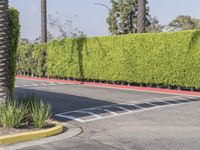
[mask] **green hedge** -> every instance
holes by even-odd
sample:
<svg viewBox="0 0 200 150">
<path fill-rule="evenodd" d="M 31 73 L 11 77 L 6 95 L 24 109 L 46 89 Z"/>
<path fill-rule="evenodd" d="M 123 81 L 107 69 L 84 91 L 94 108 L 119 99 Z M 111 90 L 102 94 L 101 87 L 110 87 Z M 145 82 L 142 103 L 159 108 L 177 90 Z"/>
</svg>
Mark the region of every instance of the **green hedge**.
<svg viewBox="0 0 200 150">
<path fill-rule="evenodd" d="M 133 83 L 155 84 L 191 87 L 200 88 L 200 31 L 185 31 L 183 32 L 163 33 L 141 34 L 114 36 L 103 37 L 87 38 L 83 37 L 75 39 L 67 39 L 60 41 L 53 41 L 47 45 L 46 74 L 49 77 L 74 78 L 79 79 L 90 80 L 123 81 Z M 41 49 L 39 50 L 37 45 L 28 45 L 24 51 L 27 53 L 27 49 L 32 52 L 31 56 L 33 59 L 35 53 L 39 54 L 39 60 L 41 60 Z M 34 63 L 29 67 L 25 65 L 30 63 L 25 63 L 23 65 L 29 68 L 24 69 L 20 68 L 18 70 L 29 71 L 35 75 L 40 75 L 41 73 L 41 68 L 38 68 L 40 71 L 33 70 L 33 66 L 38 66 Z M 18 62 L 19 65 L 22 62 Z"/>
<path fill-rule="evenodd" d="M 10 83 L 8 84 L 10 84 L 9 88 L 10 86 L 10 91 L 11 95 L 11 97 L 13 92 L 15 79 L 16 67 L 16 53 L 18 44 L 20 28 L 19 17 L 19 13 L 16 9 L 12 8 L 10 8 L 9 11 L 9 48 L 10 46 L 9 55 L 9 71 Z"/>
<path fill-rule="evenodd" d="M 42 61 L 43 61 L 42 57 L 43 51 L 45 48 L 45 44 L 19 44 L 19 46 L 17 52 L 17 73 L 19 74 L 28 75 L 32 75 L 41 77 L 42 75 L 43 65 Z"/>
</svg>

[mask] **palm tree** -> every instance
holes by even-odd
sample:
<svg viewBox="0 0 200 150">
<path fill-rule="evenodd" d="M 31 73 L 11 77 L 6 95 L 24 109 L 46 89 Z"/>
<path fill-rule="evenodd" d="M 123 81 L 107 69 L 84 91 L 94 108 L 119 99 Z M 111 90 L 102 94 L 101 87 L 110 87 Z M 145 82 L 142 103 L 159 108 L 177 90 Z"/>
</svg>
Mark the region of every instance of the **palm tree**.
<svg viewBox="0 0 200 150">
<path fill-rule="evenodd" d="M 46 0 L 41 0 L 41 43 L 47 43 L 47 4 Z M 45 67 L 46 59 L 46 54 L 47 46 L 44 50 L 43 48 L 43 52 L 42 56 L 43 54 L 42 61 L 42 76 L 45 77 L 46 71 Z"/>
<path fill-rule="evenodd" d="M 47 4 L 46 0 L 41 0 L 41 42 L 43 43 L 47 43 Z"/>
<path fill-rule="evenodd" d="M 9 96 L 9 69 L 8 71 L 9 65 L 8 66 L 9 61 L 9 53 L 8 36 L 8 31 L 9 33 L 8 24 L 8 0 L 0 0 L 0 104 L 4 104 L 8 98 Z"/>
<path fill-rule="evenodd" d="M 138 0 L 138 18 L 137 22 L 138 20 L 137 31 L 138 33 L 142 33 L 146 32 L 145 25 L 146 27 L 146 0 Z"/>
</svg>

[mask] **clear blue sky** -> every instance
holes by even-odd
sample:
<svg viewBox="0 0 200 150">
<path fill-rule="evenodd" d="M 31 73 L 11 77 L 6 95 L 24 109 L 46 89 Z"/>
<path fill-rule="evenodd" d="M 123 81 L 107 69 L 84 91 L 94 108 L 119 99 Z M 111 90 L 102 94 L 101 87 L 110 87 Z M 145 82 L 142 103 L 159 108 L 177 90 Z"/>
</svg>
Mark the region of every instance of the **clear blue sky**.
<svg viewBox="0 0 200 150">
<path fill-rule="evenodd" d="M 95 2 L 100 2 L 110 6 L 110 0 L 48 0 L 48 14 L 54 14 L 57 12 L 65 18 L 69 18 L 73 21 L 73 25 L 84 31 L 88 36 L 97 36 L 108 35 L 108 27 L 106 23 L 106 19 L 108 15 L 108 10 L 103 7 L 94 5 Z M 148 0 L 150 8 L 151 9 L 150 14 L 158 18 L 162 24 L 167 24 L 170 20 L 174 19 L 178 15 L 190 15 L 196 18 L 200 18 L 200 0 Z M 10 0 L 10 5 L 16 8 L 20 11 L 21 27 L 22 25 L 21 32 L 21 37 L 26 38 L 33 40 L 40 35 L 40 0 Z M 73 16 L 77 15 L 77 17 Z"/>
</svg>

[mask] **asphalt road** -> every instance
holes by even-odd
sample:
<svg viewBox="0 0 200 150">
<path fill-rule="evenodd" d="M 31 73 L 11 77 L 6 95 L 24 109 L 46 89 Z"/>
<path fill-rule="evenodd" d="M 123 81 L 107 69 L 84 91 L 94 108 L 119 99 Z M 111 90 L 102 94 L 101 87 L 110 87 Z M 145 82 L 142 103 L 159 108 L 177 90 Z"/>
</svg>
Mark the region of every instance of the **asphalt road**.
<svg viewBox="0 0 200 150">
<path fill-rule="evenodd" d="M 46 102 L 50 103 L 53 107 L 54 117 L 59 120 L 81 126 L 83 133 L 76 137 L 69 139 L 63 139 L 51 143 L 27 147 L 23 150 L 33 150 L 37 149 L 42 150 L 106 150 L 200 150 L 200 102 L 198 98 L 183 96 L 145 92 L 140 92 L 136 91 L 115 89 L 93 87 L 78 85 L 66 85 L 54 83 L 29 81 L 23 80 L 16 80 L 15 96 L 24 93 L 33 93 Z"/>
</svg>

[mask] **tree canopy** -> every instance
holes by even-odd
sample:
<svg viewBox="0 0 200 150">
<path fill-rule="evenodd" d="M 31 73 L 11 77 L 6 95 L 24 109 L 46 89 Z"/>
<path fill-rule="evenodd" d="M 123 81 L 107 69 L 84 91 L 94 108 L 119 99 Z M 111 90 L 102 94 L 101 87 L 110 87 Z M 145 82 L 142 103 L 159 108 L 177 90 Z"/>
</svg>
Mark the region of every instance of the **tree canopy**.
<svg viewBox="0 0 200 150">
<path fill-rule="evenodd" d="M 137 31 L 137 24 L 138 6 L 138 0 L 111 0 L 112 6 L 112 7 L 110 10 L 109 15 L 107 19 L 107 23 L 109 24 L 109 30 L 111 33 L 112 34 L 121 34 L 136 33 Z M 148 26 L 150 22 L 149 21 L 149 8 L 147 8 L 146 15 L 146 26 Z"/>
<path fill-rule="evenodd" d="M 191 17 L 192 16 L 185 15 L 187 16 L 183 15 L 179 15 L 181 16 L 178 16 L 173 20 L 170 22 L 168 26 L 169 30 L 173 31 L 188 30 L 200 29 L 200 19 L 196 19 Z"/>
</svg>

